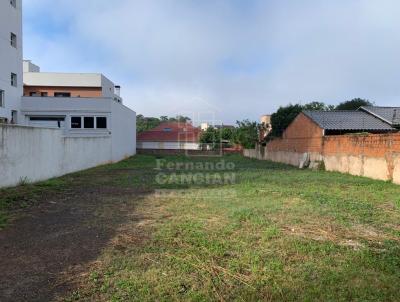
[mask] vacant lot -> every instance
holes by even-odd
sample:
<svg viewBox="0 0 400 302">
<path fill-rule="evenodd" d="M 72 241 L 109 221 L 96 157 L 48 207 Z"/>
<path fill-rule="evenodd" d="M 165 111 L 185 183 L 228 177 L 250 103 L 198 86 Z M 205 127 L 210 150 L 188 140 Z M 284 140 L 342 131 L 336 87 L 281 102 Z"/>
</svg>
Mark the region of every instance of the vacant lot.
<svg viewBox="0 0 400 302">
<path fill-rule="evenodd" d="M 179 300 L 202 301 L 330 301 L 400 301 L 400 187 L 388 183 L 334 173 L 303 171 L 282 165 L 245 159 L 238 156 L 227 156 L 223 158 L 207 158 L 163 157 L 161 170 L 157 170 L 157 158 L 148 156 L 138 156 L 117 164 L 98 168 L 35 185 L 28 185 L 0 191 L 0 279 L 0 301 L 164 301 Z"/>
</svg>

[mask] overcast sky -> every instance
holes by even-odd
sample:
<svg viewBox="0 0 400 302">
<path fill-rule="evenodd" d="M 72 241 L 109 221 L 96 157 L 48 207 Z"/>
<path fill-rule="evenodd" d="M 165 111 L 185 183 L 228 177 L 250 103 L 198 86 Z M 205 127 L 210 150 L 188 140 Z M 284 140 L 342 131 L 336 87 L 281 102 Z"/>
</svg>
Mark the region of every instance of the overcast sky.
<svg viewBox="0 0 400 302">
<path fill-rule="evenodd" d="M 281 105 L 298 102 L 321 101 L 333 104 L 356 97 L 366 98 L 380 105 L 400 105 L 400 0 L 274 0 L 118 0 L 24 0 L 24 57 L 41 66 L 43 71 L 78 72 L 100 72 L 122 87 L 122 95 L 127 106 L 147 116 L 185 114 L 197 119 L 215 119 L 229 124 L 246 118 L 258 120 L 260 115 L 273 112 Z"/>
</svg>

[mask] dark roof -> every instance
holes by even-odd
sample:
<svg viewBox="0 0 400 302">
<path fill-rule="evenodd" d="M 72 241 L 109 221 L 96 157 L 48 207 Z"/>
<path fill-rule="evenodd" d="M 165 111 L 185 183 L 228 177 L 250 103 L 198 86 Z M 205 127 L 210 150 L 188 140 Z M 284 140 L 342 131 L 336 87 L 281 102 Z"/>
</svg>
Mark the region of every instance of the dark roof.
<svg viewBox="0 0 400 302">
<path fill-rule="evenodd" d="M 200 129 L 195 131 L 185 132 L 172 131 L 174 132 L 156 131 L 146 131 L 138 134 L 137 140 L 139 141 L 156 142 L 199 142 L 201 133 Z"/>
<path fill-rule="evenodd" d="M 165 122 L 153 129 L 139 133 L 137 137 L 137 141 L 166 142 L 199 142 L 201 134 L 201 130 L 199 128 L 193 127 L 193 125 L 189 123 Z"/>
<path fill-rule="evenodd" d="M 339 130 L 362 131 L 389 131 L 394 130 L 390 125 L 375 117 L 369 114 L 362 111 L 304 111 L 302 112 L 316 123 L 323 129 L 328 130 Z"/>
<path fill-rule="evenodd" d="M 190 131 L 194 129 L 196 129 L 191 123 L 179 122 L 164 122 L 149 131 L 164 131 L 165 129 L 169 129 L 173 131 Z"/>
<path fill-rule="evenodd" d="M 400 126 L 400 107 L 387 107 L 369 106 L 365 106 L 360 108 L 360 110 L 362 110 L 371 114 L 388 123 L 393 126 Z"/>
</svg>

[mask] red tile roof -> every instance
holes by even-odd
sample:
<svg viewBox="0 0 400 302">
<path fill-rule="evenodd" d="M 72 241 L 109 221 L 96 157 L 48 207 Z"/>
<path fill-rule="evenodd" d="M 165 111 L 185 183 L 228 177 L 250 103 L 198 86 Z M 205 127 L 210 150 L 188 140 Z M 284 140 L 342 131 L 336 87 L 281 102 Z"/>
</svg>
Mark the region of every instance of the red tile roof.
<svg viewBox="0 0 400 302">
<path fill-rule="evenodd" d="M 137 141 L 167 142 L 199 142 L 201 133 L 201 130 L 188 123 L 172 123 L 168 122 L 161 124 L 157 127 L 151 130 L 145 131 L 139 134 L 138 133 Z"/>
</svg>

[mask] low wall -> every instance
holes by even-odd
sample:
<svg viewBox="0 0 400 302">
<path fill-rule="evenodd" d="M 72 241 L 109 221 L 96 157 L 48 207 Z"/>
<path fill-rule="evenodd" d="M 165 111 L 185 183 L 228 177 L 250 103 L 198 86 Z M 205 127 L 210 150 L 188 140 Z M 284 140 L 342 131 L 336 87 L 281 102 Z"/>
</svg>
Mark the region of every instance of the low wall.
<svg viewBox="0 0 400 302">
<path fill-rule="evenodd" d="M 400 185 L 400 133 L 391 134 L 359 135 L 329 136 L 324 138 L 323 150 L 322 151 L 326 170 L 331 171 L 335 171 L 382 180 L 391 181 Z"/>
<path fill-rule="evenodd" d="M 78 171 L 114 161 L 124 159 L 113 157 L 111 136 L 97 137 L 64 137 L 62 130 L 56 129 L 38 128 L 7 125 L 0 125 L 0 187 L 14 186 L 23 181 L 36 182 Z"/>
<path fill-rule="evenodd" d="M 211 151 L 203 150 L 189 150 L 167 149 L 142 149 L 138 148 L 137 151 L 138 154 L 149 155 L 159 155 L 163 156 L 168 155 L 178 155 L 199 156 L 220 156 L 226 154 L 242 154 L 242 151 L 238 150 L 223 150 L 222 152 L 219 150 L 209 150 Z"/>
<path fill-rule="evenodd" d="M 315 163 L 323 162 L 327 171 L 334 171 L 381 180 L 392 181 L 400 185 L 400 133 L 391 134 L 349 135 L 327 136 L 319 139 L 315 138 L 289 139 L 279 139 L 269 142 L 266 147 L 258 146 L 253 150 L 244 150 L 244 156 L 258 159 L 284 163 L 299 167 L 307 154 L 311 163 L 310 167 L 316 167 Z"/>
</svg>

